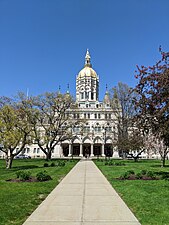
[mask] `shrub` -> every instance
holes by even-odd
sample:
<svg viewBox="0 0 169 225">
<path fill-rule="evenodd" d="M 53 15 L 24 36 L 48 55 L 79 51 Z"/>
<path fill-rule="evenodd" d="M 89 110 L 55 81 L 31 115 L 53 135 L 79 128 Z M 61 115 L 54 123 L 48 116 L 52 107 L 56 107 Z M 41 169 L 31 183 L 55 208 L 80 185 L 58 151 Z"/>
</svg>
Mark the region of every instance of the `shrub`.
<svg viewBox="0 0 169 225">
<path fill-rule="evenodd" d="M 127 172 L 130 176 L 130 174 L 134 174 L 136 173 L 132 170 L 128 170 Z"/>
<path fill-rule="evenodd" d="M 38 180 L 39 181 L 47 181 L 52 179 L 50 175 L 48 175 L 46 171 L 42 171 L 36 174 L 37 181 Z"/>
<path fill-rule="evenodd" d="M 63 161 L 59 161 L 59 166 L 63 167 L 64 165 L 65 167 L 65 162 Z"/>
<path fill-rule="evenodd" d="M 48 163 L 44 163 L 44 167 L 49 167 L 49 164 Z"/>
<path fill-rule="evenodd" d="M 29 171 L 18 171 L 17 173 L 16 171 L 17 178 L 20 178 L 20 180 L 25 180 L 23 181 L 28 180 L 31 178 L 31 172 Z"/>
<path fill-rule="evenodd" d="M 21 174 L 25 171 L 20 170 L 16 172 L 17 179 L 18 178 L 20 178 Z"/>
<path fill-rule="evenodd" d="M 53 161 L 51 164 L 51 167 L 54 167 L 55 165 L 55 163 Z"/>
<path fill-rule="evenodd" d="M 128 179 L 130 176 L 131 175 L 127 172 L 126 172 L 119 178 L 124 179 Z"/>
<path fill-rule="evenodd" d="M 163 172 L 161 178 L 167 180 L 169 180 L 169 173 L 167 172 Z"/>
<path fill-rule="evenodd" d="M 137 173 L 136 175 L 136 179 L 142 179 L 142 174 L 141 173 Z"/>
<path fill-rule="evenodd" d="M 147 174 L 147 176 L 151 178 L 155 178 L 155 173 L 152 171 L 148 171 Z"/>
<path fill-rule="evenodd" d="M 146 175 L 147 174 L 147 170 L 142 170 L 141 173 L 142 175 Z"/>
</svg>

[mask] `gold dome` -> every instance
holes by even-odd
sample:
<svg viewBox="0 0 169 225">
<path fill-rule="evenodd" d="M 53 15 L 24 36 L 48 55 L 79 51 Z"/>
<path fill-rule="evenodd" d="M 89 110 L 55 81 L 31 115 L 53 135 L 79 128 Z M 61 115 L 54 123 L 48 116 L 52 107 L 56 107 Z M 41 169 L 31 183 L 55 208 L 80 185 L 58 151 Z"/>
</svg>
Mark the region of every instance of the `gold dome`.
<svg viewBox="0 0 169 225">
<path fill-rule="evenodd" d="M 80 71 L 77 77 L 77 79 L 80 79 L 86 77 L 90 77 L 98 79 L 96 78 L 98 78 L 97 74 L 92 68 L 92 66 L 90 62 L 90 56 L 88 48 L 87 50 L 85 60 L 85 64 L 84 68 Z"/>
<path fill-rule="evenodd" d="M 77 79 L 82 79 L 80 78 L 88 77 L 97 78 L 97 74 L 91 67 L 85 66 L 79 73 L 77 77 Z"/>
</svg>

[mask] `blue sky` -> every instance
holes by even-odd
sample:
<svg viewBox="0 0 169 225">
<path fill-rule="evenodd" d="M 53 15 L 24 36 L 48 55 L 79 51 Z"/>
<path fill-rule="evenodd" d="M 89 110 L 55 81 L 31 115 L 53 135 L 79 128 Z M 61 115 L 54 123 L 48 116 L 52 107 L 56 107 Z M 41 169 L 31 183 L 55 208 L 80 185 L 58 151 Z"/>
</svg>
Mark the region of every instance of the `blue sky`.
<svg viewBox="0 0 169 225">
<path fill-rule="evenodd" d="M 76 76 L 83 67 L 86 49 L 89 48 L 93 67 L 99 75 L 100 79 L 100 99 L 102 99 L 105 92 L 105 87 L 107 83 L 109 89 L 120 81 L 126 83 L 130 86 L 134 86 L 136 82 L 134 75 L 136 64 L 141 65 L 151 65 L 157 61 L 160 57 L 158 50 L 160 43 L 164 51 L 169 51 L 169 0 L 0 0 L 0 96 L 4 95 L 9 96 L 15 95 L 19 91 L 26 91 L 29 87 L 29 94 L 34 95 L 42 93 L 46 91 L 57 91 L 60 84 L 62 92 L 66 91 L 67 85 L 69 82 L 71 94 L 75 95 L 75 84 Z"/>
</svg>

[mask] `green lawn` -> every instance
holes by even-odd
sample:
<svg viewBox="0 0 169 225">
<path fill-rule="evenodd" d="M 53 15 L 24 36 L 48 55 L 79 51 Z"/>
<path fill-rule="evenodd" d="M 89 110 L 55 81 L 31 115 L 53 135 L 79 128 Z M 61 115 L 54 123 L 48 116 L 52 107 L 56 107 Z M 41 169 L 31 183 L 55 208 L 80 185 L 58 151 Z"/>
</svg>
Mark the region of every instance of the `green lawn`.
<svg viewBox="0 0 169 225">
<path fill-rule="evenodd" d="M 73 160 L 67 161 L 65 167 L 43 167 L 45 160 L 37 159 L 27 160 L 14 160 L 12 169 L 8 170 L 5 169 L 5 164 L 4 160 L 0 160 L 0 225 L 21 225 L 26 219 L 45 198 L 59 182 L 73 167 L 77 162 L 77 160 Z M 7 182 L 6 179 L 17 178 L 15 173 L 19 170 L 30 170 L 32 175 L 36 175 L 40 171 L 46 170 L 48 174 L 52 177 L 52 180 L 44 182 L 23 182 L 17 183 Z M 52 162 L 56 162 L 53 159 Z M 49 161 L 49 166 L 51 163 Z"/>
<path fill-rule="evenodd" d="M 124 166 L 106 166 L 104 161 L 95 160 L 96 164 L 119 194 L 129 207 L 134 213 L 142 225 L 169 225 L 169 180 L 120 180 L 114 179 L 121 176 L 125 172 L 129 170 L 133 170 L 137 173 L 144 169 L 149 170 L 157 172 L 162 171 L 169 172 L 169 161 L 167 161 L 168 166 L 164 168 L 161 168 L 161 162 L 156 160 L 142 160 L 136 163 L 130 160 L 126 161 Z M 114 162 L 118 162 L 117 160 Z"/>
</svg>

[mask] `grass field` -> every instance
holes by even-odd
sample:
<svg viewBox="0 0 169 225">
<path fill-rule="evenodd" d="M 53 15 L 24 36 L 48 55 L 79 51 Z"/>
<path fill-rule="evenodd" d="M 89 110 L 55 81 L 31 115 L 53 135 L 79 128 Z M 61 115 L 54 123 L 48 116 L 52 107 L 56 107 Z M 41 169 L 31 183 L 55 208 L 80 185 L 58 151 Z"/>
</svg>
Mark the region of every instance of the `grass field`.
<svg viewBox="0 0 169 225">
<path fill-rule="evenodd" d="M 104 161 L 95 160 L 96 164 L 119 194 L 129 207 L 134 213 L 142 225 L 169 225 L 169 180 L 122 180 L 114 179 L 119 177 L 127 171 L 129 170 L 133 170 L 137 173 L 143 170 L 149 170 L 157 172 L 162 171 L 169 172 L 169 165 L 164 168 L 161 168 L 161 162 L 156 160 L 142 160 L 136 163 L 130 160 L 126 161 L 124 166 L 107 166 Z M 165 164 L 169 164 L 169 160 L 168 162 Z"/>
<path fill-rule="evenodd" d="M 21 159 L 22 160 L 14 160 L 12 169 L 8 170 L 5 169 L 5 164 L 4 160 L 0 160 L 0 225 L 21 225 L 26 219 L 45 198 L 51 191 L 59 182 L 70 170 L 78 161 L 74 160 L 67 161 L 65 167 L 43 167 L 45 161 L 38 159 L 25 160 Z M 16 170 L 26 170 L 30 171 L 33 176 L 37 174 L 38 172 L 46 170 L 48 174 L 52 177 L 52 180 L 44 182 L 7 182 L 6 179 L 16 178 Z M 53 159 L 52 162 L 56 162 Z M 49 166 L 51 163 L 49 161 Z"/>
</svg>

